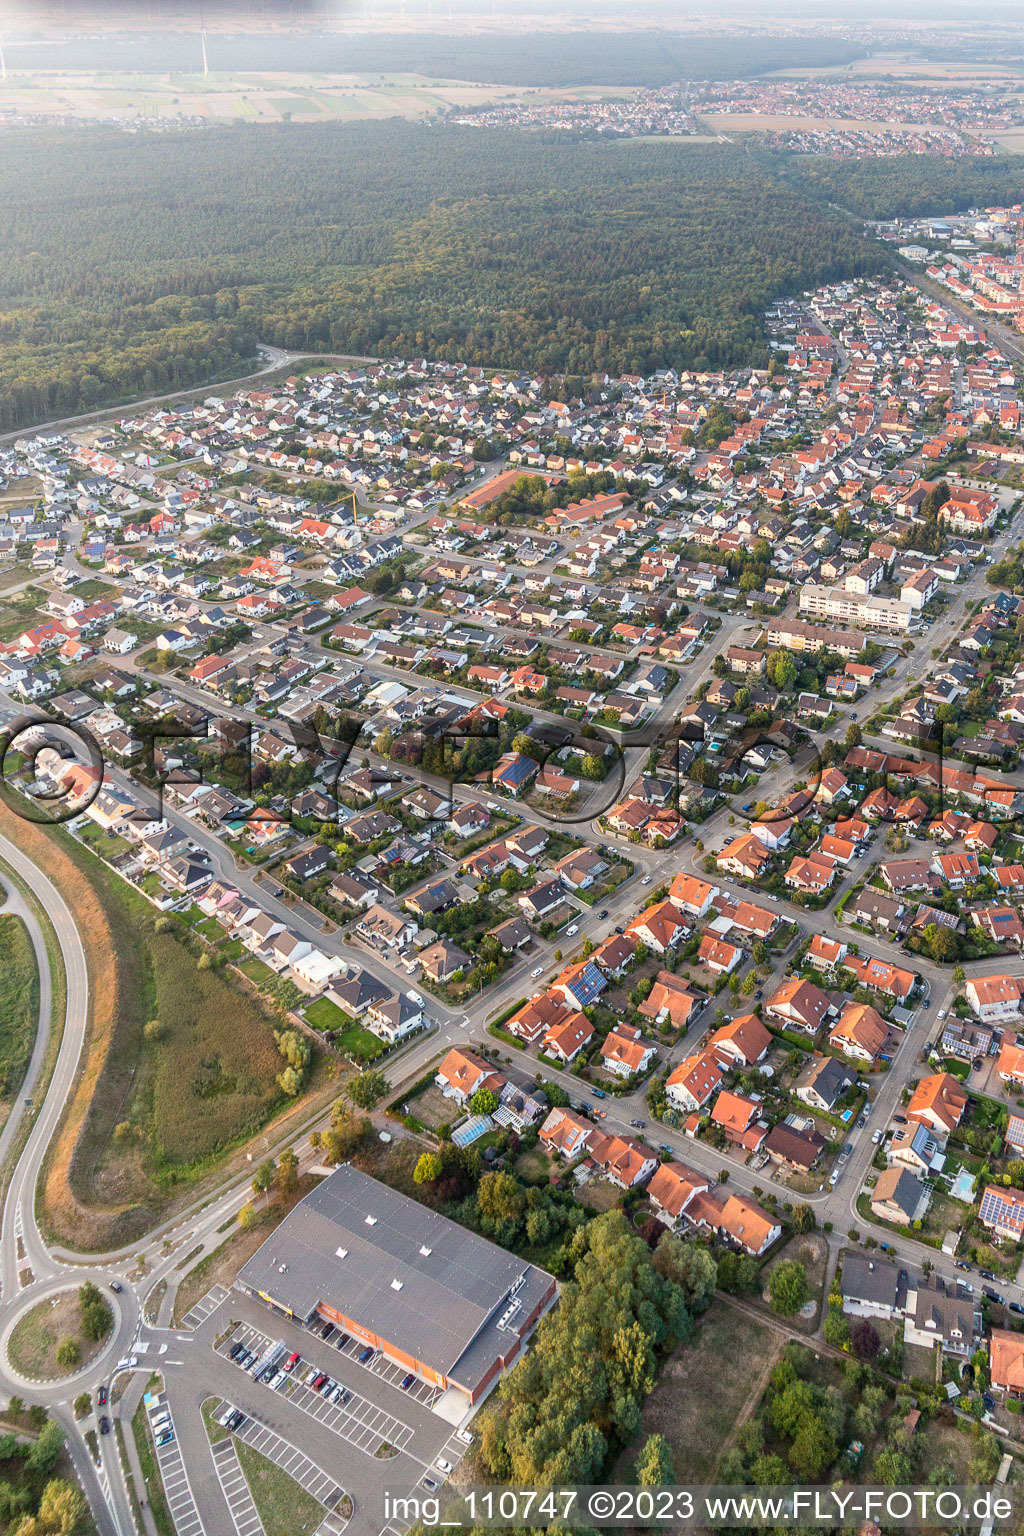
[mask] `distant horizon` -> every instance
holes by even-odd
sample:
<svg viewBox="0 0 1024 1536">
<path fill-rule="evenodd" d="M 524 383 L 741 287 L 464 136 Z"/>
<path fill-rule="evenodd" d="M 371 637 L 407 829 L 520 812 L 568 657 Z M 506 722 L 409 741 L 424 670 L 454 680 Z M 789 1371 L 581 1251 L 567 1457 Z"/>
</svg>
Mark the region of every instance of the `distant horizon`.
<svg viewBox="0 0 1024 1536">
<path fill-rule="evenodd" d="M 534 28 L 538 31 L 646 31 L 653 27 L 711 35 L 724 26 L 784 33 L 797 26 L 813 32 L 820 26 L 931 27 L 988 30 L 1024 21 L 1024 0 L 992 0 L 983 17 L 967 16 L 957 0 L 901 0 L 896 8 L 882 0 L 866 0 L 855 5 L 849 0 L 789 0 L 784 6 L 752 5 L 749 0 L 709 10 L 668 0 L 641 0 L 624 10 L 621 0 L 562 0 L 547 8 L 535 0 L 202 0 L 101 0 L 70 6 L 67 0 L 0 0 L 0 26 L 10 46 L 44 36 L 69 38 L 99 29 L 138 35 L 205 30 L 250 35 L 283 30 L 307 33 L 311 28 L 370 36 L 400 30 L 462 33 L 464 29 Z"/>
</svg>

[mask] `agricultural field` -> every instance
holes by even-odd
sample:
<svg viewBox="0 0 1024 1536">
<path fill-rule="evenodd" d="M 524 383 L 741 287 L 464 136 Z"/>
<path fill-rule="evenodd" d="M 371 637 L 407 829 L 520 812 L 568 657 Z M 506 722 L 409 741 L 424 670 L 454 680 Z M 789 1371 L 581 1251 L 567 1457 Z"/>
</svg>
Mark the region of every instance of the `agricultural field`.
<svg viewBox="0 0 1024 1536">
<path fill-rule="evenodd" d="M 439 80 L 417 75 L 372 75 L 321 73 L 214 73 L 208 75 L 104 75 L 72 74 L 10 75 L 2 95 L 3 104 L 25 114 L 52 114 L 96 120 L 135 118 L 200 118 L 210 121 L 267 122 L 426 116 L 449 110 L 477 107 L 526 94 L 523 88 Z M 630 88 L 574 87 L 533 91 L 532 96 L 553 100 L 587 100 L 631 95 Z"/>
</svg>

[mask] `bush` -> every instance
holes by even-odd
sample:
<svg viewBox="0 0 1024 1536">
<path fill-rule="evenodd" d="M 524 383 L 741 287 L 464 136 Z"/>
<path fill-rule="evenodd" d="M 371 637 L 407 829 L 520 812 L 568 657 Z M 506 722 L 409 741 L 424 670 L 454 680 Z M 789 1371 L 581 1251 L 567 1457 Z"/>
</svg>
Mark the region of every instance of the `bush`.
<svg viewBox="0 0 1024 1536">
<path fill-rule="evenodd" d="M 78 1342 L 73 1338 L 66 1336 L 59 1341 L 55 1353 L 56 1364 L 63 1368 L 71 1370 L 80 1365 L 81 1353 Z"/>
</svg>

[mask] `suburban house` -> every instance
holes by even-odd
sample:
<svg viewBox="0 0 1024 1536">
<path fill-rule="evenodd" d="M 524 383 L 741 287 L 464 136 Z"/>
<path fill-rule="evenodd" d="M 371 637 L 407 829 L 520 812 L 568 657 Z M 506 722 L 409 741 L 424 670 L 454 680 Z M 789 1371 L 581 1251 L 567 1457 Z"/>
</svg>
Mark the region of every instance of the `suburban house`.
<svg viewBox="0 0 1024 1536">
<path fill-rule="evenodd" d="M 907 1290 L 905 1272 L 889 1260 L 849 1251 L 843 1256 L 840 1286 L 843 1310 L 847 1315 L 888 1320 L 902 1316 L 905 1310 Z"/>
<path fill-rule="evenodd" d="M 622 1078 L 627 1078 L 646 1069 L 657 1054 L 656 1047 L 643 1039 L 640 1029 L 620 1022 L 609 1033 L 602 1044 L 600 1053 L 604 1067 Z"/>
<path fill-rule="evenodd" d="M 557 1108 L 551 1110 L 538 1132 L 540 1142 L 551 1152 L 557 1153 L 568 1159 L 576 1158 L 584 1149 L 596 1129 L 593 1124 L 567 1109 Z"/>
<path fill-rule="evenodd" d="M 693 1196 L 708 1191 L 709 1185 L 707 1177 L 676 1161 L 661 1164 L 654 1173 L 647 1187 L 647 1196 L 662 1220 L 672 1228 L 680 1225 L 686 1208 Z"/>
<path fill-rule="evenodd" d="M 582 1049 L 588 1045 L 594 1034 L 593 1026 L 582 1012 L 574 1011 L 563 1020 L 549 1027 L 542 1040 L 541 1049 L 549 1056 L 567 1065 L 573 1061 Z"/>
<path fill-rule="evenodd" d="M 505 1081 L 487 1062 L 470 1052 L 453 1047 L 448 1053 L 437 1070 L 434 1081 L 443 1091 L 445 1097 L 453 1098 L 464 1107 L 482 1086 L 497 1092 Z"/>
<path fill-rule="evenodd" d="M 902 1226 L 910 1226 L 913 1221 L 923 1216 L 929 1204 L 930 1194 L 925 1185 L 906 1168 L 892 1167 L 881 1173 L 871 1196 L 871 1211 L 877 1218 Z"/>
<path fill-rule="evenodd" d="M 765 1057 L 772 1043 L 772 1035 L 754 1014 L 746 1014 L 735 1018 L 712 1034 L 707 1043 L 724 1067 L 750 1067 Z"/>
<path fill-rule="evenodd" d="M 956 1128 L 967 1106 L 968 1094 L 959 1080 L 950 1073 L 936 1073 L 923 1078 L 914 1090 L 906 1112 L 908 1122 L 926 1125 L 944 1141 L 951 1131 Z"/>
<path fill-rule="evenodd" d="M 838 1021 L 830 1031 L 829 1042 L 847 1056 L 871 1065 L 884 1047 L 888 1034 L 888 1027 L 885 1021 L 873 1007 L 849 1002 L 843 1008 Z"/>
<path fill-rule="evenodd" d="M 708 1049 L 688 1057 L 676 1066 L 666 1081 L 666 1094 L 672 1106 L 688 1111 L 700 1110 L 721 1086 L 724 1074 L 714 1053 Z"/>
<path fill-rule="evenodd" d="M 765 1012 L 786 1024 L 793 1025 L 813 1035 L 835 1012 L 826 995 L 813 983 L 795 977 L 784 980 L 765 1005 Z"/>
</svg>

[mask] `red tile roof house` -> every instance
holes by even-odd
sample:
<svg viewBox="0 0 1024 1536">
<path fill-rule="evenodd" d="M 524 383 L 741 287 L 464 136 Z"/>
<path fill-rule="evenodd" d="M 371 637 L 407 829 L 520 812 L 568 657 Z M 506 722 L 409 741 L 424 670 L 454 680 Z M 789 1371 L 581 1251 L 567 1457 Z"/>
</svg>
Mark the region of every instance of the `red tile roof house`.
<svg viewBox="0 0 1024 1536">
<path fill-rule="evenodd" d="M 718 974 L 730 974 L 742 962 L 744 951 L 738 946 L 709 934 L 702 936 L 697 959 L 710 970 Z"/>
<path fill-rule="evenodd" d="M 831 972 L 837 965 L 842 965 L 848 950 L 848 945 L 821 934 L 814 934 L 804 957 L 807 962 L 814 966 L 817 970 Z"/>
<path fill-rule="evenodd" d="M 639 1028 L 629 1026 L 620 1022 L 609 1033 L 602 1044 L 600 1052 L 605 1069 L 620 1077 L 628 1078 L 644 1070 L 657 1055 L 656 1047 L 643 1039 Z"/>
<path fill-rule="evenodd" d="M 829 1002 L 828 998 L 817 986 L 800 978 L 790 978 L 782 983 L 765 1005 L 765 1012 L 786 1024 L 791 1024 L 811 1034 L 815 1033 L 825 1021 L 834 1015 L 836 1011 Z"/>
<path fill-rule="evenodd" d="M 438 1068 L 434 1081 L 444 1091 L 444 1096 L 453 1098 L 461 1105 L 465 1105 L 482 1086 L 498 1091 L 505 1081 L 488 1063 L 472 1053 L 453 1047 Z"/>
<path fill-rule="evenodd" d="M 888 1035 L 888 1025 L 875 1008 L 850 1002 L 844 1006 L 838 1022 L 832 1029 L 829 1036 L 830 1043 L 848 1057 L 871 1064 L 883 1049 Z"/>
<path fill-rule="evenodd" d="M 949 1073 L 941 1072 L 922 1078 L 913 1093 L 906 1111 L 908 1123 L 924 1125 L 944 1140 L 956 1128 L 967 1106 L 969 1096 L 958 1079 Z"/>
<path fill-rule="evenodd" d="M 510 1033 L 530 1044 L 535 1043 L 549 1029 L 568 1018 L 570 1013 L 561 998 L 547 991 L 523 1003 L 502 1027 Z"/>
<path fill-rule="evenodd" d="M 750 832 L 746 832 L 729 842 L 717 856 L 717 864 L 719 868 L 743 878 L 756 879 L 771 861 L 771 855 L 762 842 Z"/>
<path fill-rule="evenodd" d="M 785 873 L 784 880 L 786 885 L 799 891 L 813 895 L 820 894 L 831 887 L 836 877 L 836 868 L 832 861 L 813 855 L 806 857 L 796 856 Z"/>
<path fill-rule="evenodd" d="M 638 938 L 656 953 L 663 954 L 687 937 L 691 931 L 675 906 L 670 901 L 666 900 L 648 908 L 627 925 L 627 932 Z"/>
<path fill-rule="evenodd" d="M 736 1018 L 713 1033 L 707 1043 L 721 1064 L 727 1068 L 742 1066 L 747 1068 L 765 1057 L 772 1043 L 772 1035 L 753 1013 Z"/>
<path fill-rule="evenodd" d="M 712 1050 L 706 1050 L 688 1057 L 675 1068 L 666 1081 L 666 1094 L 672 1106 L 686 1110 L 700 1110 L 721 1086 L 724 1073 Z"/>
<path fill-rule="evenodd" d="M 663 1221 L 668 1218 L 666 1224 L 673 1228 L 680 1225 L 687 1206 L 694 1196 L 708 1191 L 709 1185 L 706 1177 L 681 1163 L 673 1161 L 661 1164 L 654 1174 L 647 1187 L 647 1196 Z"/>
<path fill-rule="evenodd" d="M 749 1151 L 754 1151 L 760 1146 L 767 1132 L 765 1127 L 759 1127 L 755 1124 L 762 1112 L 763 1105 L 742 1095 L 723 1090 L 717 1097 L 711 1115 L 711 1122 L 723 1129 L 728 1141 Z"/>
<path fill-rule="evenodd" d="M 643 1016 L 661 1024 L 667 1020 L 677 1029 L 683 1028 L 707 1002 L 706 996 L 691 990 L 686 980 L 666 971 L 662 971 L 658 975 L 647 999 L 640 1004 L 639 1011 Z"/>
<path fill-rule="evenodd" d="M 585 1048 L 594 1035 L 594 1028 L 582 1012 L 573 1012 L 565 1020 L 550 1027 L 544 1036 L 541 1048 L 549 1056 L 568 1064 L 574 1060 L 581 1050 Z"/>
<path fill-rule="evenodd" d="M 539 1140 L 549 1151 L 559 1153 L 567 1159 L 575 1158 L 583 1151 L 596 1128 L 588 1121 L 566 1109 L 556 1108 L 551 1110 L 539 1130 Z"/>
<path fill-rule="evenodd" d="M 692 918 L 700 919 L 707 915 L 718 889 L 709 883 L 687 874 L 677 873 L 673 878 L 668 893 L 668 898 L 671 903 Z"/>
<path fill-rule="evenodd" d="M 1024 992 L 1024 979 L 1004 974 L 968 979 L 965 989 L 966 997 L 973 1011 L 982 1021 L 1003 1020 L 1014 1020 L 1019 1017 L 1021 997 Z"/>
<path fill-rule="evenodd" d="M 612 1183 L 625 1190 L 637 1187 L 647 1181 L 658 1167 L 658 1159 L 650 1147 L 630 1136 L 609 1134 L 596 1130 L 590 1138 L 587 1149 L 587 1167 L 591 1163 Z"/>
</svg>

